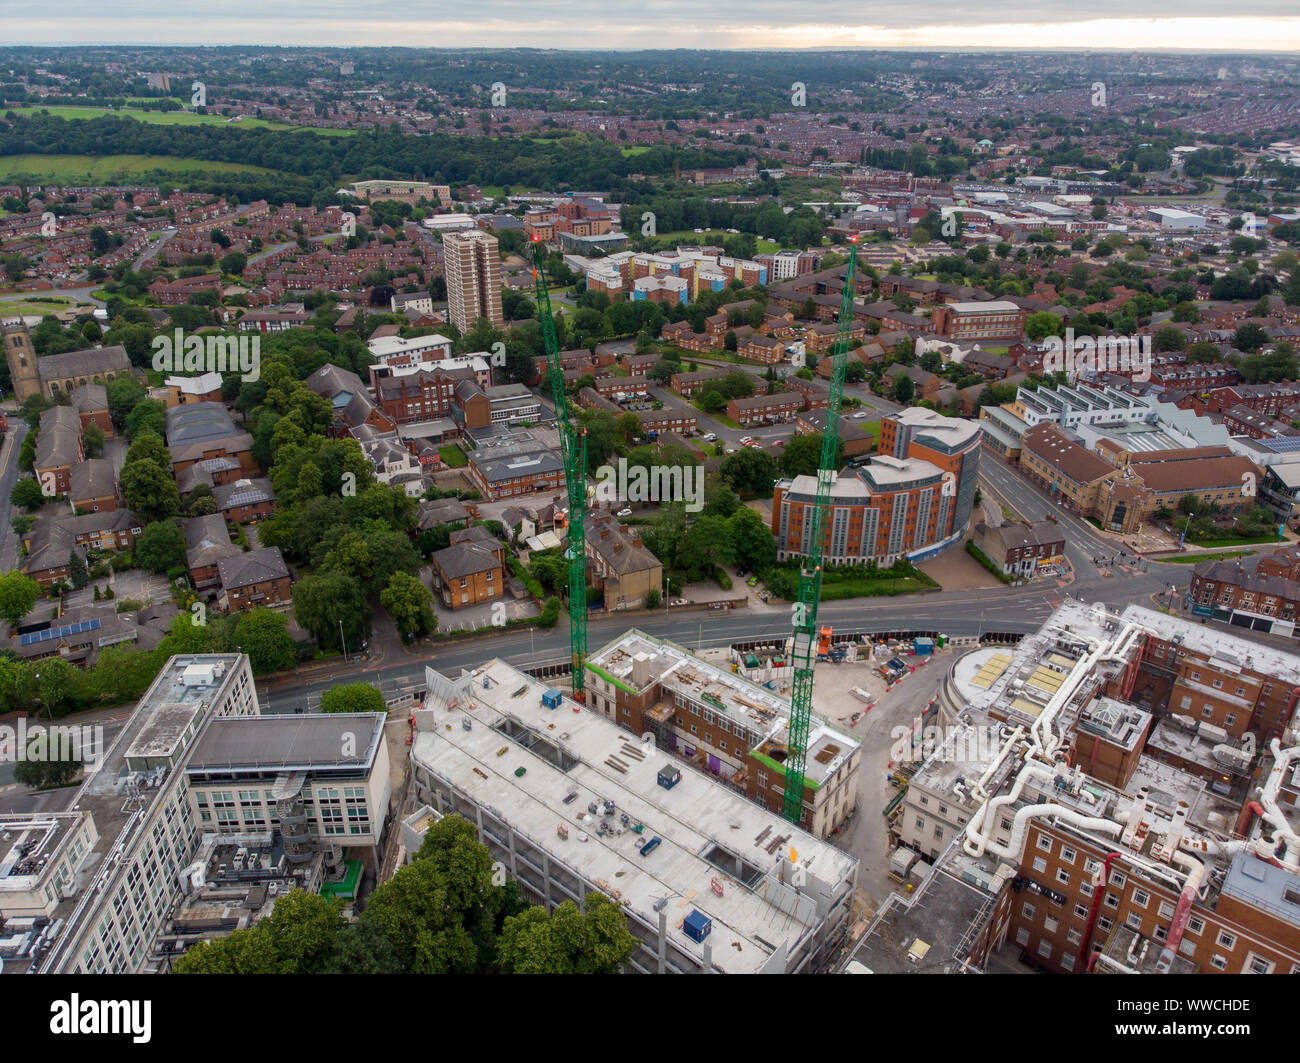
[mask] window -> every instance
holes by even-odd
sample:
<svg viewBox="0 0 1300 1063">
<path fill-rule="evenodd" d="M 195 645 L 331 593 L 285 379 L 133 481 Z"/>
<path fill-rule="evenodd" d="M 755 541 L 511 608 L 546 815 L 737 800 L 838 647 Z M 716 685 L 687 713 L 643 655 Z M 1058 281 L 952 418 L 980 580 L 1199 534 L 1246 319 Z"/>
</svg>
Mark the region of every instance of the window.
<svg viewBox="0 0 1300 1063">
<path fill-rule="evenodd" d="M 1076 917 L 1082 919 L 1087 918 L 1089 911 L 1087 907 L 1081 904 L 1076 904 L 1074 908 L 1074 913 Z"/>
<path fill-rule="evenodd" d="M 919 830 L 924 829 L 925 825 L 925 820 L 922 816 L 917 816 L 915 820 L 915 827 Z"/>
<path fill-rule="evenodd" d="M 1245 964 L 1243 968 L 1243 973 L 1262 975 L 1271 974 L 1275 967 L 1274 963 L 1251 952 L 1248 956 Z"/>
<path fill-rule="evenodd" d="M 1142 919 L 1139 913 L 1131 912 L 1126 917 L 1125 922 L 1127 926 L 1135 930 L 1140 930 L 1142 926 Z"/>
<path fill-rule="evenodd" d="M 1051 837 L 1044 834 L 1040 834 L 1037 839 L 1037 845 L 1040 850 L 1050 853 L 1053 847 Z"/>
<path fill-rule="evenodd" d="M 936 840 L 941 840 L 944 836 L 944 830 L 942 825 L 936 825 L 934 829 L 934 833 L 933 835 Z"/>
<path fill-rule="evenodd" d="M 1079 888 L 1081 894 L 1085 897 L 1092 897 L 1095 891 L 1095 884 L 1086 880 L 1081 882 Z"/>
<path fill-rule="evenodd" d="M 1068 871 L 1058 868 L 1056 872 L 1056 880 L 1062 884 L 1068 885 L 1070 880 L 1070 875 Z"/>
<path fill-rule="evenodd" d="M 1022 916 L 1027 919 L 1033 919 L 1036 913 L 1036 907 L 1032 904 L 1027 902 L 1022 905 Z"/>
<path fill-rule="evenodd" d="M 1055 917 L 1047 916 L 1044 921 L 1044 928 L 1047 933 L 1054 933 L 1058 930 L 1059 922 Z"/>
<path fill-rule="evenodd" d="M 1113 909 L 1118 909 L 1118 897 L 1113 894 L 1107 893 L 1104 898 L 1104 903 L 1106 907 Z"/>
<path fill-rule="evenodd" d="M 1171 918 L 1175 910 L 1173 905 L 1166 901 L 1162 901 L 1159 906 L 1158 911 L 1158 915 L 1163 921 Z"/>
<path fill-rule="evenodd" d="M 1113 927 L 1113 921 L 1105 917 L 1101 917 L 1098 921 L 1099 926 L 1103 932 L 1109 932 Z"/>
<path fill-rule="evenodd" d="M 1012 827 L 1012 820 L 1008 817 L 1003 817 L 1000 822 L 1001 829 L 1009 831 Z"/>
<path fill-rule="evenodd" d="M 1231 950 L 1235 947 L 1236 941 L 1235 935 L 1229 933 L 1221 930 L 1216 940 L 1217 945 L 1225 949 Z"/>
<path fill-rule="evenodd" d="M 1227 728 L 1231 728 L 1235 726 L 1236 718 L 1236 713 L 1227 713 L 1224 717 L 1224 726 Z"/>
<path fill-rule="evenodd" d="M 1211 719 L 1215 713 L 1212 705 L 1208 703 L 1204 703 L 1202 710 L 1202 717 L 1205 719 Z"/>
<path fill-rule="evenodd" d="M 1125 885 L 1126 879 L 1122 873 L 1116 871 L 1112 871 L 1109 881 L 1112 886 L 1121 888 Z"/>
<path fill-rule="evenodd" d="M 924 795 L 920 795 L 920 804 L 923 806 L 928 806 L 928 798 Z"/>
<path fill-rule="evenodd" d="M 1016 934 L 1016 943 L 1022 946 L 1027 946 L 1029 941 L 1030 934 L 1028 928 L 1020 928 Z"/>
<path fill-rule="evenodd" d="M 1038 950 L 1039 955 L 1045 958 L 1050 958 L 1054 950 L 1053 942 L 1047 940 L 1039 941 Z"/>
<path fill-rule="evenodd" d="M 1188 925 L 1187 932 L 1194 935 L 1198 935 L 1204 930 L 1204 921 L 1196 917 L 1190 917 Z"/>
<path fill-rule="evenodd" d="M 1046 860 L 1040 857 L 1035 857 L 1032 864 L 1033 868 L 1036 872 L 1045 872 L 1046 868 Z"/>
<path fill-rule="evenodd" d="M 1211 957 L 1211 965 L 1218 970 L 1222 970 L 1226 969 L 1227 963 L 1226 959 L 1222 955 L 1216 954 Z"/>
<path fill-rule="evenodd" d="M 1070 929 L 1067 934 L 1067 941 L 1071 944 L 1077 945 L 1082 941 L 1082 932 L 1077 929 Z"/>
<path fill-rule="evenodd" d="M 1135 907 L 1145 909 L 1150 899 L 1150 895 L 1145 890 L 1137 889 L 1132 893 L 1132 902 Z"/>
<path fill-rule="evenodd" d="M 1074 863 L 1077 855 L 1075 850 L 1066 846 L 1062 846 L 1060 854 L 1060 858 L 1063 863 L 1070 864 Z"/>
<path fill-rule="evenodd" d="M 1075 956 L 1072 954 L 1064 953 L 1061 958 L 1060 963 L 1063 969 L 1069 971 L 1073 969 L 1075 962 Z"/>
</svg>

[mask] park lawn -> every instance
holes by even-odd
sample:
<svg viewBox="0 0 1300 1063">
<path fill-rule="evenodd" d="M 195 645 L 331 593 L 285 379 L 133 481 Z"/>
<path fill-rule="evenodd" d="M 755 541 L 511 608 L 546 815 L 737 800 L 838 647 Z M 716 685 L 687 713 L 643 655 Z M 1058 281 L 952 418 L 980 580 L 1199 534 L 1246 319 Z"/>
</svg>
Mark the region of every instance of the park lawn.
<svg viewBox="0 0 1300 1063">
<path fill-rule="evenodd" d="M 249 164 L 205 160 L 196 158 L 133 154 L 117 155 L 59 155 L 24 154 L 0 156 L 0 179 L 11 180 L 22 175 L 56 179 L 62 181 L 84 178 L 98 182 L 120 176 L 133 176 L 151 173 L 179 175 L 200 172 L 276 174 L 280 171 Z"/>
<path fill-rule="evenodd" d="M 1166 558 L 1152 558 L 1153 561 L 1164 564 L 1196 564 L 1206 561 L 1215 561 L 1252 556 L 1258 551 L 1250 550 L 1238 550 L 1213 553 L 1195 553 Z"/>
<path fill-rule="evenodd" d="M 1263 544 L 1273 544 L 1282 541 L 1275 534 L 1266 536 L 1252 537 L 1229 537 L 1200 540 L 1189 540 L 1192 545 L 1202 547 L 1222 547 L 1245 546 Z"/>
<path fill-rule="evenodd" d="M 439 454 L 444 464 L 453 469 L 468 466 L 468 459 L 464 453 L 459 447 L 449 443 L 439 448 Z"/>
<path fill-rule="evenodd" d="M 650 146 L 633 146 L 621 148 L 621 154 L 625 157 L 634 157 L 645 153 L 650 150 Z"/>
<path fill-rule="evenodd" d="M 923 573 L 916 576 L 900 577 L 889 577 L 885 576 L 824 583 L 821 592 L 821 600 L 840 600 L 863 597 L 892 596 L 914 593 L 919 591 L 938 588 L 938 583 Z"/>
<path fill-rule="evenodd" d="M 67 309 L 72 306 L 85 305 L 89 307 L 94 304 L 83 304 L 72 298 L 67 297 L 55 298 L 43 298 L 12 302 L 5 302 L 0 305 L 6 315 L 17 314 L 28 316 L 50 314 Z"/>
<path fill-rule="evenodd" d="M 31 116 L 45 110 L 53 116 L 71 120 L 86 120 L 106 116 L 125 116 L 148 124 L 169 125 L 228 125 L 279 130 L 312 132 L 328 136 L 352 136 L 356 130 L 348 130 L 295 125 L 262 119 L 245 117 L 236 122 L 219 114 L 197 114 L 187 111 L 156 112 L 129 107 L 117 109 L 104 106 L 49 105 L 12 108 L 18 116 Z"/>
</svg>

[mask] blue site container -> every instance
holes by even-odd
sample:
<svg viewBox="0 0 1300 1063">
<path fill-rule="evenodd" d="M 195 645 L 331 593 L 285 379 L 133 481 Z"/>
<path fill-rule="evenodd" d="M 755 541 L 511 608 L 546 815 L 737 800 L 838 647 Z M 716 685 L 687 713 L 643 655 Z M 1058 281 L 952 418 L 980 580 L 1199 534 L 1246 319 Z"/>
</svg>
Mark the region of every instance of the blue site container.
<svg viewBox="0 0 1300 1063">
<path fill-rule="evenodd" d="M 672 789 L 681 779 L 681 773 L 679 769 L 671 766 L 667 766 L 659 769 L 657 777 L 658 784 L 665 788 Z"/>
<path fill-rule="evenodd" d="M 918 637 L 914 639 L 914 650 L 917 655 L 928 655 L 932 653 L 934 649 L 934 643 L 932 639 L 928 637 Z"/>
<path fill-rule="evenodd" d="M 560 691 L 556 689 L 547 689 L 542 696 L 542 706 L 549 709 L 557 709 L 560 707 L 562 696 Z"/>
<path fill-rule="evenodd" d="M 701 944 L 711 931 L 711 919 L 695 908 L 684 920 L 683 931 L 693 940 Z"/>
</svg>

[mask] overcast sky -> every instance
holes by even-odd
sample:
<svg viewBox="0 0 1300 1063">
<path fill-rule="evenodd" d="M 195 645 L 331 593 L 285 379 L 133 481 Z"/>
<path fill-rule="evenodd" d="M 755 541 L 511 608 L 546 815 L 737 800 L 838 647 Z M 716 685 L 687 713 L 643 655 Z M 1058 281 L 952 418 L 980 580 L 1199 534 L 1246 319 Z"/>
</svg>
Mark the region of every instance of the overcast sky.
<svg viewBox="0 0 1300 1063">
<path fill-rule="evenodd" d="M 1114 48 L 1127 50 L 1300 51 L 1300 20 L 1296 0 L 1117 0 L 914 0 L 884 3 L 874 0 L 731 0 L 725 4 L 696 0 L 477 0 L 411 0 L 386 6 L 351 0 L 0 0 L 0 42 L 18 44 L 169 44 L 396 45 L 418 47 L 721 48 L 909 47 L 914 48 Z"/>
</svg>

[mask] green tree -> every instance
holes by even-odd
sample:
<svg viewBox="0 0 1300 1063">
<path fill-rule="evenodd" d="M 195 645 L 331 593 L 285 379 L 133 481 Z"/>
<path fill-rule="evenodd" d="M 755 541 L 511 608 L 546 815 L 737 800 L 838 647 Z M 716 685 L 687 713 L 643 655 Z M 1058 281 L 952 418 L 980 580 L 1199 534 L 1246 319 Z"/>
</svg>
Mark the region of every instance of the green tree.
<svg viewBox="0 0 1300 1063">
<path fill-rule="evenodd" d="M 1060 336 L 1062 328 L 1061 318 L 1047 311 L 1030 314 L 1026 319 L 1024 327 L 1025 335 L 1031 340 L 1038 342 L 1050 336 Z"/>
<path fill-rule="evenodd" d="M 1188 341 L 1185 333 L 1181 330 L 1171 326 L 1166 326 L 1158 329 L 1152 340 L 1153 351 L 1160 353 L 1171 351 L 1180 351 L 1186 349 Z"/>
<path fill-rule="evenodd" d="M 68 564 L 69 572 L 69 581 L 74 589 L 80 589 L 86 585 L 89 580 L 89 573 L 83 556 L 75 548 L 70 551 Z"/>
<path fill-rule="evenodd" d="M 819 470 L 823 440 L 823 433 L 810 433 L 795 436 L 788 440 L 781 456 L 780 464 L 782 473 L 790 477 L 801 475 L 815 476 Z M 842 442 L 837 446 L 836 467 L 841 466 L 843 455 L 843 447 Z"/>
<path fill-rule="evenodd" d="M 893 389 L 893 397 L 896 402 L 905 405 L 911 403 L 915 395 L 915 385 L 913 380 L 907 375 L 900 373 L 895 377 Z"/>
<path fill-rule="evenodd" d="M 0 577 L 0 618 L 6 620 L 10 626 L 16 626 L 31 610 L 40 594 L 40 586 L 38 582 L 15 569 Z"/>
<path fill-rule="evenodd" d="M 17 480 L 11 489 L 9 500 L 11 504 L 32 511 L 40 509 L 48 499 L 43 492 L 39 483 L 34 478 L 26 477 Z"/>
<path fill-rule="evenodd" d="M 1269 339 L 1267 332 L 1259 325 L 1252 323 L 1247 323 L 1242 325 L 1235 331 L 1232 342 L 1233 347 L 1239 350 L 1251 353 L 1258 351 Z"/>
<path fill-rule="evenodd" d="M 517 974 L 613 974 L 621 969 L 633 952 L 636 942 L 627 927 L 627 920 L 619 906 L 601 893 L 589 893 L 585 900 L 586 911 L 580 911 L 574 902 L 565 900 L 548 915 L 543 908 L 535 906 L 504 920 L 499 948 L 499 961 L 502 972 Z"/>
<path fill-rule="evenodd" d="M 160 436 L 164 435 L 166 430 L 166 414 L 165 407 L 155 400 L 145 399 L 136 404 L 126 416 L 124 424 L 124 433 L 128 439 L 134 439 L 136 435 L 143 431 L 151 431 Z"/>
<path fill-rule="evenodd" d="M 105 437 L 98 425 L 92 422 L 85 427 L 82 434 L 84 450 L 87 458 L 99 457 L 102 452 Z"/>
<path fill-rule="evenodd" d="M 386 706 L 381 692 L 375 687 L 365 683 L 353 683 L 334 687 L 324 692 L 321 698 L 320 711 L 330 713 L 360 713 L 387 712 Z"/>
<path fill-rule="evenodd" d="M 151 460 L 161 468 L 168 470 L 173 462 L 161 436 L 152 430 L 141 430 L 133 439 L 124 459 L 124 465 L 143 459 Z"/>
<path fill-rule="evenodd" d="M 776 554 L 775 542 L 771 532 L 758 511 L 746 507 L 736 510 L 728 519 L 728 533 L 736 563 L 758 573 L 774 563 Z"/>
<path fill-rule="evenodd" d="M 13 774 L 15 781 L 32 789 L 46 789 L 64 786 L 74 781 L 80 774 L 83 764 L 80 750 L 66 748 L 67 743 L 60 741 L 51 742 L 49 734 L 43 727 L 29 738 L 24 757 L 14 765 Z"/>
<path fill-rule="evenodd" d="M 293 666 L 296 657 L 294 642 L 288 631 L 288 619 L 285 615 L 266 608 L 256 608 L 240 615 L 235 625 L 234 636 L 237 645 L 249 656 L 252 669 L 258 675 L 284 670 Z"/>
<path fill-rule="evenodd" d="M 278 899 L 271 915 L 261 922 L 225 937 L 199 943 L 191 947 L 172 967 L 176 974 L 315 974 L 331 969 L 343 921 L 338 903 L 296 888 Z"/>
<path fill-rule="evenodd" d="M 364 594 L 356 579 L 342 571 L 320 571 L 306 576 L 294 587 L 293 604 L 295 618 L 323 647 L 340 647 L 340 633 L 354 652 L 359 648 L 361 640 L 369 634 L 371 613 Z"/>
<path fill-rule="evenodd" d="M 731 564 L 735 560 L 726 520 L 720 517 L 700 516 L 687 531 L 678 552 L 678 562 L 681 567 L 700 577 L 712 574 L 717 568 Z"/>
<path fill-rule="evenodd" d="M 746 446 L 724 460 L 719 470 L 720 478 L 741 496 L 771 497 L 776 470 L 775 463 L 766 450 Z"/>
<path fill-rule="evenodd" d="M 152 572 L 161 573 L 183 564 L 186 560 L 187 548 L 185 533 L 177 523 L 169 519 L 155 521 L 146 525 L 142 533 L 135 541 L 133 557 L 139 567 Z"/>
<path fill-rule="evenodd" d="M 151 460 L 142 459 L 123 466 L 119 479 L 125 503 L 130 510 L 147 522 L 163 521 L 177 514 L 180 508 L 180 500 L 175 481 L 170 473 Z"/>
<path fill-rule="evenodd" d="M 430 591 L 419 579 L 399 570 L 393 573 L 380 595 L 381 604 L 392 619 L 403 636 L 421 637 L 433 631 L 437 622 Z"/>
</svg>

